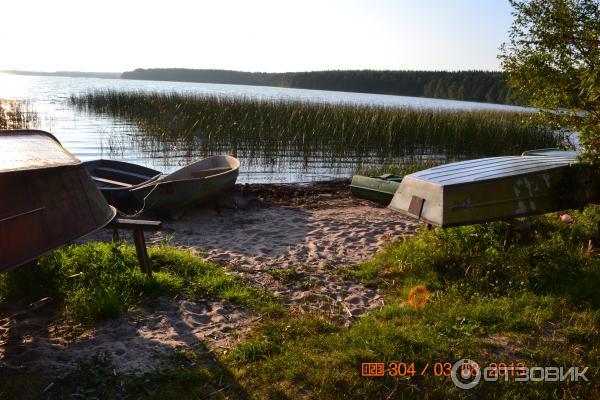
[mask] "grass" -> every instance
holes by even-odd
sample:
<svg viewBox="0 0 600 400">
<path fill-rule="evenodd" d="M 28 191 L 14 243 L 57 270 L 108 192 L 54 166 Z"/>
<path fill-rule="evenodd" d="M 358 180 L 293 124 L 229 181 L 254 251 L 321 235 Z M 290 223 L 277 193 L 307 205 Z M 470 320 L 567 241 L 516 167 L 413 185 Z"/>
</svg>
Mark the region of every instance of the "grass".
<svg viewBox="0 0 600 400">
<path fill-rule="evenodd" d="M 286 268 L 284 269 L 270 269 L 266 271 L 268 273 L 276 279 L 284 283 L 290 283 L 298 281 L 302 275 L 295 269 L 290 269 Z"/>
<path fill-rule="evenodd" d="M 328 104 L 242 98 L 224 98 L 212 96 L 196 96 L 172 93 L 121 92 L 107 90 L 72 96 L 69 102 L 79 109 L 120 118 L 137 126 L 140 132 L 137 138 L 148 149 L 171 150 L 175 147 L 210 154 L 225 152 L 250 159 L 274 163 L 282 159 L 303 159 L 307 162 L 314 157 L 333 164 L 345 164 L 351 159 L 358 163 L 403 163 L 407 161 L 426 159 L 450 160 L 482 156 L 513 155 L 532 148 L 553 147 L 558 141 L 552 132 L 527 123 L 528 115 L 501 111 L 452 111 Z"/>
<path fill-rule="evenodd" d="M 0 129 L 26 129 L 34 127 L 38 125 L 38 118 L 36 113 L 32 112 L 29 108 L 29 104 L 26 102 L 15 100 L 0 99 Z"/>
<path fill-rule="evenodd" d="M 534 218 L 532 231 L 521 231 L 502 222 L 447 229 L 421 230 L 412 238 L 392 240 L 370 261 L 347 268 L 343 276 L 380 289 L 385 305 L 364 315 L 349 327 L 320 314 L 273 313 L 257 325 L 250 336 L 229 353 L 206 356 L 216 358 L 216 363 L 192 353 L 176 353 L 173 366 L 140 376 L 114 374 L 109 359 L 99 356 L 61 380 L 40 376 L 20 375 L 0 378 L 0 398 L 33 393 L 22 397 L 37 398 L 49 382 L 56 382 L 51 396 L 89 393 L 102 398 L 126 397 L 172 399 L 219 398 L 239 399 L 246 398 L 276 399 L 293 398 L 329 399 L 366 398 L 510 398 L 569 399 L 598 398 L 600 394 L 600 292 L 600 253 L 588 251 L 588 240 L 599 241 L 600 206 L 588 206 L 585 210 L 569 212 L 574 222 L 565 225 L 555 213 Z M 521 362 L 528 366 L 589 366 L 588 382 L 483 382 L 471 390 L 458 390 L 447 376 L 434 374 L 435 363 L 454 362 L 462 358 L 472 358 L 482 366 L 500 362 Z M 183 292 L 193 294 L 193 286 L 212 268 L 219 277 L 224 272 L 220 267 L 203 263 L 194 257 L 171 248 L 152 250 L 152 261 L 161 268 L 156 282 L 141 291 Z M 96 269 L 109 268 L 110 275 L 119 273 L 106 265 L 134 255 L 130 249 L 120 246 L 92 244 L 81 247 L 70 247 L 46 257 L 40 268 L 43 273 L 54 275 L 49 265 L 66 265 L 64 275 L 86 270 L 72 267 L 71 256 L 91 265 L 91 277 Z M 361 363 L 378 361 L 414 363 L 414 372 L 400 377 L 361 377 Z M 417 285 L 425 285 L 430 292 L 429 301 L 420 309 L 407 304 L 408 293 Z M 113 283 L 117 287 L 137 289 L 120 292 L 134 294 L 139 288 L 136 278 L 112 278 L 89 280 L 95 285 Z M 262 302 L 241 295 L 238 300 L 248 308 L 270 309 L 271 300 L 266 294 Z M 201 292 L 221 296 L 226 292 L 221 285 L 200 283 Z M 294 273 L 273 273 L 279 280 L 297 279 Z M 140 299 L 134 295 L 125 303 L 135 305 Z M 50 286 L 66 279 L 46 281 Z M 132 265 L 130 273 L 137 276 L 137 268 Z M 18 293 L 43 293 L 21 289 Z M 240 287 L 250 293 L 257 289 Z M 83 255 L 96 250 L 101 254 Z"/>
<path fill-rule="evenodd" d="M 588 239 L 597 240 L 600 208 L 591 206 L 582 212 L 573 212 L 574 222 L 570 225 L 559 222 L 556 215 L 535 218 L 535 236 L 511 234 L 509 225 L 502 223 L 419 232 L 416 237 L 392 242 L 371 261 L 350 268 L 347 277 L 360 280 L 385 292 L 385 307 L 366 315 L 349 328 L 338 325 L 319 315 L 293 316 L 264 324 L 228 358 L 239 381 L 259 398 L 408 398 L 415 397 L 448 398 L 484 398 L 492 395 L 503 398 L 599 398 L 600 334 L 600 256 L 587 251 Z M 484 383 L 469 391 L 461 391 L 452 384 L 449 378 L 420 373 L 427 363 L 452 362 L 465 357 L 474 359 L 481 364 L 521 361 L 529 366 L 590 366 L 589 383 L 532 382 L 524 383 L 514 382 Z M 399 378 L 364 378 L 360 376 L 361 363 L 377 361 L 388 363 L 393 360 L 416 364 L 417 374 Z M 409 290 L 416 285 L 425 285 L 431 292 L 430 302 L 420 310 L 408 306 L 406 300 Z"/>
<path fill-rule="evenodd" d="M 282 308 L 268 292 L 244 284 L 240 278 L 227 273 L 224 268 L 202 260 L 192 254 L 167 246 L 150 248 L 149 253 L 154 272 L 154 279 L 149 279 L 139 269 L 134 247 L 122 244 L 103 243 L 92 243 L 78 246 L 69 246 L 58 250 L 40 259 L 36 265 L 29 265 L 4 274 L 0 274 L 0 301 L 17 299 L 32 301 L 49 296 L 60 302 L 64 315 L 75 322 L 92 323 L 100 319 L 113 318 L 138 306 L 146 298 L 158 295 L 174 296 L 184 294 L 192 300 L 208 296 L 229 300 L 255 311 L 269 315 L 281 312 Z"/>
<path fill-rule="evenodd" d="M 150 373 L 138 376 L 126 375 L 115 373 L 113 361 L 108 353 L 102 352 L 81 363 L 75 369 L 65 376 L 59 377 L 51 377 L 33 373 L 23 374 L 9 372 L 0 377 L 0 399 L 66 399 L 127 399 L 131 398 L 164 399 L 172 399 L 225 398 L 239 399 L 248 398 L 248 394 L 232 377 L 230 372 L 224 366 L 216 364 L 208 357 L 202 359 L 192 354 L 176 353 L 173 358 L 174 367 L 158 369 Z M 202 367 L 193 367 L 200 363 Z"/>
<path fill-rule="evenodd" d="M 574 222 L 570 225 L 559 222 L 556 215 L 536 218 L 534 237 L 512 233 L 509 225 L 502 223 L 419 232 L 416 237 L 392 242 L 371 261 L 351 267 L 347 272 L 348 279 L 358 279 L 385 292 L 385 307 L 365 316 L 350 328 L 338 326 L 320 316 L 296 317 L 264 325 L 231 356 L 238 378 L 263 398 L 295 397 L 322 398 L 366 398 L 403 398 L 427 396 L 433 398 L 479 398 L 494 395 L 505 398 L 597 398 L 600 360 L 600 295 L 596 288 L 600 285 L 600 256 L 586 251 L 589 239 L 598 240 L 600 208 L 591 206 L 582 212 L 573 212 Z M 483 364 L 520 360 L 530 366 L 590 366 L 590 383 L 485 383 L 470 391 L 459 391 L 448 378 L 417 374 L 401 378 L 360 378 L 361 362 L 398 360 L 416 364 L 422 370 L 426 364 L 441 361 L 453 362 L 467 356 Z M 406 305 L 408 290 L 417 285 L 425 285 L 431 292 L 430 302 L 421 310 Z"/>
</svg>

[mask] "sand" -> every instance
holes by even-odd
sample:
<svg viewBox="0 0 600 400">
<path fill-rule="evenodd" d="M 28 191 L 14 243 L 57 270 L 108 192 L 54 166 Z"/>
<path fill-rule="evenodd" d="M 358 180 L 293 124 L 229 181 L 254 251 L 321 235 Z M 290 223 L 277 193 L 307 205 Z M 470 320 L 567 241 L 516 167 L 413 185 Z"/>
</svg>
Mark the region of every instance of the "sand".
<svg viewBox="0 0 600 400">
<path fill-rule="evenodd" d="M 183 350 L 203 353 L 219 349 L 230 349 L 249 328 L 257 317 L 229 303 L 212 299 L 201 302 L 193 302 L 182 300 L 158 299 L 155 304 L 126 316 L 102 323 L 94 330 L 84 330 L 61 319 L 55 307 L 50 306 L 33 311 L 23 304 L 4 307 L 0 319 L 0 371 L 44 371 L 59 376 L 67 373 L 81 361 L 85 361 L 99 353 L 110 353 L 116 373 L 145 373 L 169 362 L 176 351 Z"/>
<path fill-rule="evenodd" d="M 305 187 L 274 185 L 238 186 L 233 194 L 210 206 L 188 210 L 179 220 L 163 222 L 163 231 L 145 234 L 149 244 L 169 243 L 219 263 L 251 284 L 271 291 L 294 312 L 319 311 L 349 325 L 363 313 L 382 306 L 381 293 L 349 278 L 343 273 L 354 264 L 368 259 L 390 238 L 413 234 L 418 224 L 382 206 L 352 197 L 345 182 L 310 185 Z M 229 350 L 246 334 L 260 317 L 224 301 L 206 298 L 203 302 L 163 299 L 143 310 L 100 325 L 94 330 L 70 336 L 61 331 L 75 331 L 61 320 L 52 305 L 36 312 L 29 311 L 26 305 L 5 305 L 0 308 L 0 367 L 52 371 L 67 371 L 78 362 L 102 351 L 110 352 L 118 372 L 137 373 L 149 371 L 166 362 L 175 351 L 185 349 L 201 352 Z M 113 234 L 105 229 L 85 240 L 110 240 Z M 122 235 L 129 240 L 127 232 Z"/>
</svg>

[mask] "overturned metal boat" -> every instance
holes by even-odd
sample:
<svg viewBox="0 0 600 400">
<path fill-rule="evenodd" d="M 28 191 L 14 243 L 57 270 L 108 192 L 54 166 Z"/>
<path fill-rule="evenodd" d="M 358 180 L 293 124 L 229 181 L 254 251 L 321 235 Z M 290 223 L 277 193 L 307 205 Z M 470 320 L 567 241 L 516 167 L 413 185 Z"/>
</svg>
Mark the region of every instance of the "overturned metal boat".
<svg viewBox="0 0 600 400">
<path fill-rule="evenodd" d="M 393 197 L 389 207 L 402 213 L 439 227 L 465 225 L 551 212 L 581 206 L 599 199 L 600 184 L 598 171 L 586 165 L 577 163 L 573 157 L 557 157 L 536 155 L 486 158 L 447 164 L 421 171 L 405 176 Z"/>
<path fill-rule="evenodd" d="M 49 251 L 101 228 L 107 224 L 114 218 L 116 210 L 108 205 L 80 161 L 65 149 L 53 135 L 47 132 L 36 130 L 1 130 L 0 135 L 0 272 L 16 267 L 32 260 Z"/>
<path fill-rule="evenodd" d="M 211 198 L 233 187 L 238 177 L 240 162 L 234 157 L 221 155 L 209 157 L 186 166 L 168 175 L 162 175 L 159 171 L 131 163 L 107 160 L 97 160 L 84 163 L 92 177 L 107 200 L 121 210 L 159 210 L 176 211 Z"/>
</svg>

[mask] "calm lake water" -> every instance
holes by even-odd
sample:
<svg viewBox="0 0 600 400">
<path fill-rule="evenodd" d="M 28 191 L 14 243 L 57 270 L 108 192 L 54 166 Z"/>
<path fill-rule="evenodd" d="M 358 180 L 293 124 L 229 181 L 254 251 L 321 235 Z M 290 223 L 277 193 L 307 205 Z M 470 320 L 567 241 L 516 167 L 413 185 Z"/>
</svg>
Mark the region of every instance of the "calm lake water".
<svg viewBox="0 0 600 400">
<path fill-rule="evenodd" d="M 267 87 L 256 86 L 108 79 L 12 75 L 0 73 L 0 98 L 11 99 L 26 99 L 39 116 L 39 128 L 54 133 L 65 147 L 83 161 L 100 158 L 115 159 L 137 163 L 166 172 L 172 171 L 193 161 L 185 152 L 179 152 L 175 149 L 160 152 L 143 150 L 134 139 L 137 127 L 106 116 L 79 112 L 69 105 L 68 100 L 72 94 L 82 94 L 98 89 L 159 92 L 172 92 L 207 95 L 313 102 L 422 108 L 431 109 L 470 110 L 474 109 L 524 111 L 529 109 L 520 107 L 481 103 L 399 96 Z M 320 163 L 318 159 L 306 160 L 298 156 L 298 160 L 288 159 L 284 164 L 276 162 L 267 165 L 241 159 L 240 183 L 261 182 L 304 182 L 350 176 L 354 167 L 351 160 L 334 168 Z"/>
</svg>

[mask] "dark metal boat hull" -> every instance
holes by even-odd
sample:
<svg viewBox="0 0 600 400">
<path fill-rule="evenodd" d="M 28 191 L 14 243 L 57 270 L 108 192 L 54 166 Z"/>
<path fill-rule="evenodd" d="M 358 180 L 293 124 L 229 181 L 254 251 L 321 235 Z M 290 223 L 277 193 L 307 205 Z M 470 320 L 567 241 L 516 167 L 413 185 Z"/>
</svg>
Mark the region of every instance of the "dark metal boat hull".
<svg viewBox="0 0 600 400">
<path fill-rule="evenodd" d="M 0 156 L 5 160 L 15 156 L 8 153 L 19 150 L 17 143 L 32 142 L 31 150 L 22 150 L 28 153 L 17 161 L 25 161 L 19 168 L 12 167 L 0 169 L 0 272 L 16 267 L 35 259 L 45 253 L 88 234 L 106 225 L 114 218 L 116 210 L 108 205 L 82 164 L 62 147 L 58 141 L 49 133 L 41 131 L 0 131 Z M 35 151 L 39 149 L 47 149 L 61 157 L 51 158 L 43 151 Z M 31 169 L 27 169 L 28 160 L 36 160 L 31 165 Z"/>
</svg>

